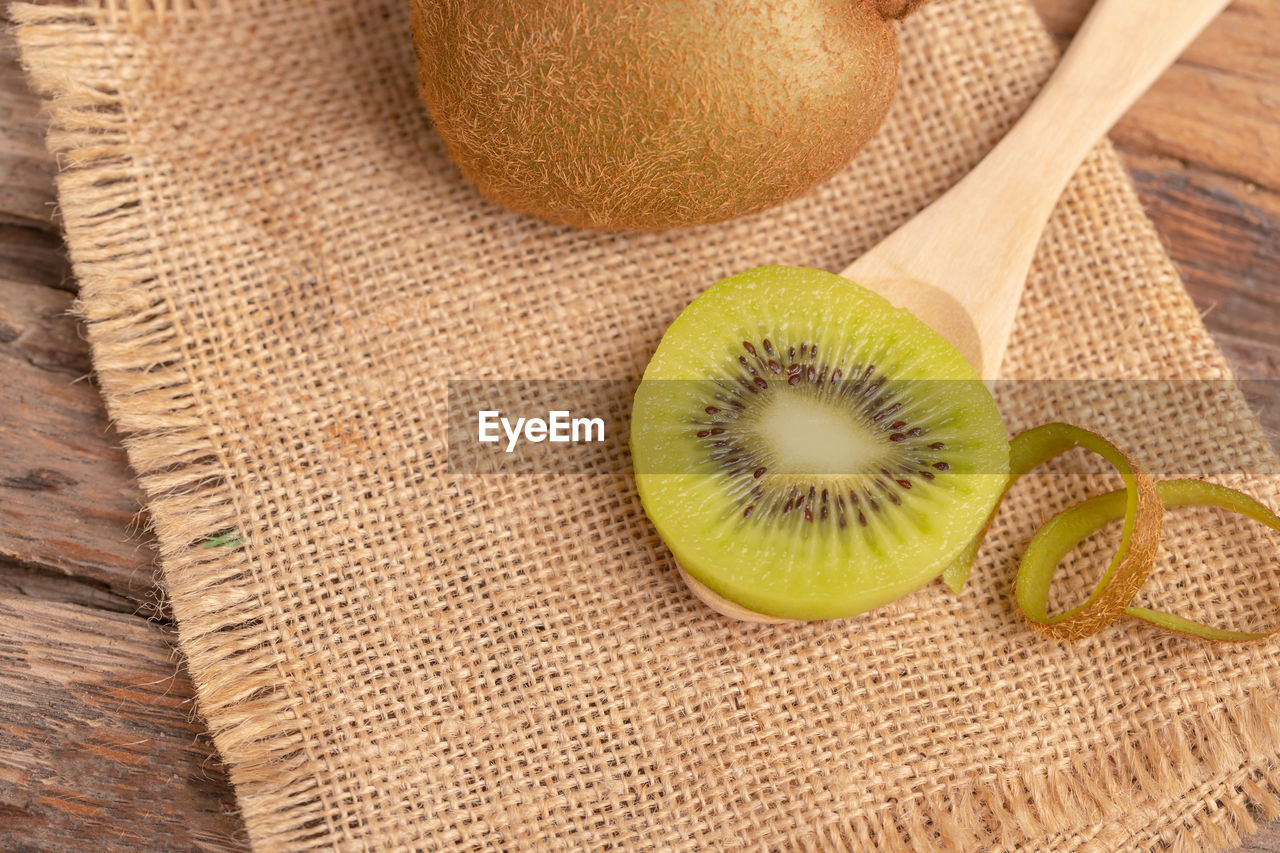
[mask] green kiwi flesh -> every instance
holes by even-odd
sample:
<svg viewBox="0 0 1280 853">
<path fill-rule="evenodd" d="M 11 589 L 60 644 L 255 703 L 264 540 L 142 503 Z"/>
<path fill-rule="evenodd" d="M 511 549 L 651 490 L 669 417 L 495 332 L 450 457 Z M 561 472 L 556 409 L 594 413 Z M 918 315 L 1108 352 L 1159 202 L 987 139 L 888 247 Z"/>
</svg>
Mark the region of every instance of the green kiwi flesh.
<svg viewBox="0 0 1280 853">
<path fill-rule="evenodd" d="M 907 14 L 916 3 L 896 0 L 748 0 L 743 2 L 596 0 L 410 0 L 422 96 L 451 158 L 484 195 L 512 209 L 564 224 L 605 229 L 659 229 L 716 222 L 760 211 L 803 193 L 841 169 L 878 129 L 893 99 L 898 70 L 897 37 L 891 17 Z"/>
<path fill-rule="evenodd" d="M 683 570 L 714 594 L 754 613 L 782 619 L 825 619 L 852 616 L 904 596 L 943 572 L 980 533 L 1007 483 L 1010 447 L 994 399 L 958 351 L 914 316 L 847 280 L 823 271 L 794 267 L 761 267 L 720 281 L 691 303 L 665 333 L 635 394 L 630 441 L 642 506 Z"/>
</svg>

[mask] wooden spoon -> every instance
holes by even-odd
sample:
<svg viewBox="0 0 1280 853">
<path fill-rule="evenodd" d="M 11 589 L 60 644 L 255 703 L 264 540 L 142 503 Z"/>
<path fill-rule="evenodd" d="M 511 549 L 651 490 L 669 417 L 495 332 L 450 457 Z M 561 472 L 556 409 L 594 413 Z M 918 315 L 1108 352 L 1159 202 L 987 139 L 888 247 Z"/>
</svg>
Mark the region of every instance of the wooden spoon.
<svg viewBox="0 0 1280 853">
<path fill-rule="evenodd" d="M 983 379 L 996 379 L 1011 334 L 1015 316 L 1040 236 L 1066 184 L 1094 145 L 1231 0 L 1097 0 L 1051 78 L 1019 121 L 971 172 L 951 189 L 840 273 L 915 314 L 960 349 Z M 759 614 L 725 599 L 680 569 L 692 592 L 714 609 L 732 618 L 761 622 L 789 621 Z"/>
<path fill-rule="evenodd" d="M 1094 145 L 1230 1 L 1220 0 L 1097 0 L 1056 70 L 1027 111 L 994 149 L 963 180 L 840 273 L 912 312 L 958 347 L 984 379 L 997 378 L 1031 263 L 1042 232 L 1065 186 Z"/>
</svg>

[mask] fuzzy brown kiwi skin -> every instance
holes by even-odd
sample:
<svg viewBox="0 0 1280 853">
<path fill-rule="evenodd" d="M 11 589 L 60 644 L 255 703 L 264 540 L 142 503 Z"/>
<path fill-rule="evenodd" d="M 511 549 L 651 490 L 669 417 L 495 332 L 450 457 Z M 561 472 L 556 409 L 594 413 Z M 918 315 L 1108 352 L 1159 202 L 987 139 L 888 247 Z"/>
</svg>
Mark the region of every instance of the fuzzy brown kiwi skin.
<svg viewBox="0 0 1280 853">
<path fill-rule="evenodd" d="M 509 208 L 560 223 L 593 228 L 653 230 L 717 222 L 757 212 L 801 195 L 839 171 L 879 128 L 892 100 L 897 78 L 897 36 L 889 16 L 905 14 L 918 0 L 807 0 L 801 15 L 789 0 L 754 0 L 742 3 L 677 0 L 410 0 L 422 95 L 452 159 L 483 194 Z"/>
<path fill-rule="evenodd" d="M 930 0 L 875 0 L 875 5 L 883 17 L 901 20 Z"/>
</svg>

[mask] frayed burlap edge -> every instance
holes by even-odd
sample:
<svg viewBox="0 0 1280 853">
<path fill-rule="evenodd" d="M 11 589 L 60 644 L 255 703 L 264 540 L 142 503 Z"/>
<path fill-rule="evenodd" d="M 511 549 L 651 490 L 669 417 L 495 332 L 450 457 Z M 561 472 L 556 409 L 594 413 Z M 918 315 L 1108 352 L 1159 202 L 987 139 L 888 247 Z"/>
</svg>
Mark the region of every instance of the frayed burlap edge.
<svg viewBox="0 0 1280 853">
<path fill-rule="evenodd" d="M 182 16 L 227 6 L 219 0 L 89 0 L 80 7 L 15 4 L 10 11 L 33 86 L 50 100 L 48 147 L 58 158 L 60 211 L 80 292 L 77 311 L 85 323 L 108 412 L 123 437 L 131 464 L 146 494 L 161 557 L 161 571 L 178 625 L 178 642 L 196 687 L 200 712 L 229 771 L 251 841 L 259 849 L 325 849 L 333 836 L 332 814 L 308 767 L 313 759 L 284 685 L 288 679 L 272 641 L 256 621 L 262 607 L 252 541 L 230 551 L 206 547 L 210 530 L 237 534 L 238 509 L 208 427 L 210 420 L 182 352 L 184 332 L 170 303 L 172 288 L 147 264 L 157 240 L 148 227 L 145 148 L 132 139 L 126 101 L 114 87 L 118 68 L 105 62 L 112 46 L 96 25 L 118 20 L 121 13 Z M 1032 764 L 1004 777 L 977 780 L 966 790 L 936 790 L 909 809 L 848 816 L 831 834 L 796 841 L 806 847 L 890 853 L 940 853 L 991 846 L 1017 850 L 1059 833 L 1091 838 L 1106 821 L 1129 813 L 1136 804 L 1176 800 L 1220 775 L 1227 793 L 1155 835 L 1184 853 L 1206 853 L 1235 845 L 1257 828 L 1251 809 L 1270 819 L 1280 817 L 1280 700 L 1256 692 L 1235 708 L 1206 709 L 1177 722 L 1127 733 L 1109 753 L 1076 759 L 1069 771 Z"/>
<path fill-rule="evenodd" d="M 250 547 L 212 549 L 206 546 L 211 530 L 236 535 L 239 513 L 225 482 L 225 465 L 208 433 L 209 417 L 181 353 L 183 333 L 167 297 L 172 290 L 147 263 L 156 243 L 143 214 L 145 153 L 129 134 L 130 118 L 104 59 L 111 47 L 96 25 L 120 9 L 106 1 L 91 8 L 15 5 L 10 10 L 32 86 L 49 99 L 48 149 L 57 157 L 59 211 L 80 293 L 76 306 L 92 348 L 94 366 L 111 420 L 121 435 L 132 467 L 147 497 L 151 524 L 158 542 L 162 577 L 178 628 L 178 643 L 197 691 L 198 708 L 228 769 L 253 846 L 265 849 L 305 847 L 328 834 L 315 780 L 307 771 L 307 745 L 286 691 L 279 656 L 256 622 L 262 606 Z"/>
</svg>

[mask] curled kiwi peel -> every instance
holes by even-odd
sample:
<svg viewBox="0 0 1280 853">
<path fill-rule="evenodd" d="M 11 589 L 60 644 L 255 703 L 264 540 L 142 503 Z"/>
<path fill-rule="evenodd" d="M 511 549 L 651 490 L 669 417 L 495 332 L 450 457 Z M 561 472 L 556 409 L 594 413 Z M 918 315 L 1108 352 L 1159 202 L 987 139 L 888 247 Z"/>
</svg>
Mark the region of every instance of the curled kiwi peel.
<svg viewBox="0 0 1280 853">
<path fill-rule="evenodd" d="M 1070 550 L 1090 535 L 1119 518 L 1126 518 L 1125 537 L 1132 543 L 1132 530 L 1158 528 L 1162 508 L 1182 506 L 1213 506 L 1245 515 L 1280 532 L 1280 517 L 1248 495 L 1220 485 L 1192 479 L 1183 479 L 1154 483 L 1158 507 L 1138 510 L 1133 529 L 1127 524 L 1129 507 L 1133 501 L 1134 487 L 1092 497 L 1063 511 L 1041 527 L 1025 551 L 1020 564 L 1015 595 L 1023 614 L 1045 633 L 1044 626 L 1056 624 L 1065 640 L 1086 636 L 1121 615 L 1144 621 L 1163 629 L 1217 642 L 1245 642 L 1266 639 L 1275 631 L 1253 632 L 1230 630 L 1207 625 L 1173 614 L 1130 604 L 1132 597 L 1113 596 L 1125 602 L 1121 612 L 1108 611 L 1109 619 L 1088 632 L 1068 624 L 1073 610 L 1059 617 L 1045 618 L 1045 604 L 1056 567 Z M 1125 567 L 1105 575 L 1088 602 L 1075 610 L 1087 608 L 1110 587 L 1120 583 L 1125 572 L 1145 577 L 1151 566 L 1140 564 L 1131 568 Z"/>
<path fill-rule="evenodd" d="M 1067 641 L 1082 639 L 1127 616 L 1179 633 L 1219 642 L 1242 642 L 1270 637 L 1270 633 L 1225 630 L 1131 604 L 1155 565 L 1165 506 L 1210 505 L 1238 512 L 1280 531 L 1280 518 L 1261 503 L 1233 489 L 1194 480 L 1156 481 L 1127 454 L 1092 430 L 1051 422 L 1008 439 L 989 392 L 954 348 L 914 317 L 845 279 L 820 271 L 794 267 L 763 267 L 723 280 L 693 302 L 671 326 L 646 370 L 633 411 L 631 445 L 641 503 L 675 557 L 681 576 L 700 601 L 734 620 L 771 623 L 852 616 L 906 595 L 938 576 L 959 593 L 1004 494 L 1021 475 L 1077 446 L 1101 455 L 1121 474 L 1124 489 L 1081 502 L 1054 517 L 1033 536 L 1020 562 L 1014 595 L 1028 624 L 1041 636 Z M 1125 521 L 1116 554 L 1086 602 L 1055 616 L 1046 606 L 1057 565 L 1076 544 L 1118 518 Z M 841 464 L 824 468 L 828 455 Z"/>
</svg>

